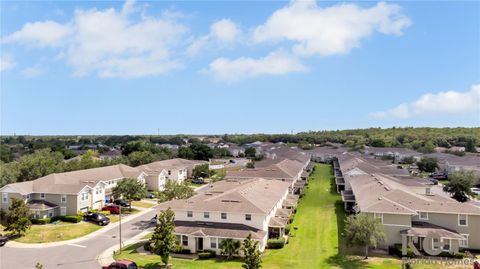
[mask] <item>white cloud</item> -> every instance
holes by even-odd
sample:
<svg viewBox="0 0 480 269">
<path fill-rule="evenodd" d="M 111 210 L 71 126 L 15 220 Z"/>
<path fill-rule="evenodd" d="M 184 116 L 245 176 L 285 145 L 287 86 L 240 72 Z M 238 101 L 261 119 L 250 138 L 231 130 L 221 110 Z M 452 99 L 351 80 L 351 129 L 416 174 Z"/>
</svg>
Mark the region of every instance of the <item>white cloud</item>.
<svg viewBox="0 0 480 269">
<path fill-rule="evenodd" d="M 0 57 L 0 70 L 1 72 L 6 71 L 13 69 L 16 65 L 16 64 L 13 57 L 11 55 L 2 53 Z"/>
<path fill-rule="evenodd" d="M 428 93 L 420 97 L 418 100 L 408 103 L 401 104 L 394 108 L 384 111 L 371 113 L 371 116 L 378 119 L 393 119 L 391 118 L 406 119 L 414 116 L 429 115 L 435 115 L 454 114 L 474 112 L 480 113 L 480 84 L 472 86 L 470 90 L 465 92 L 450 91 L 435 93 Z"/>
<path fill-rule="evenodd" d="M 21 74 L 26 77 L 31 78 L 40 76 L 46 73 L 48 71 L 43 67 L 39 66 L 41 65 L 36 65 L 23 69 L 21 72 Z"/>
<path fill-rule="evenodd" d="M 94 73 L 101 77 L 137 77 L 162 74 L 181 67 L 182 63 L 176 56 L 175 52 L 187 28 L 183 25 L 170 18 L 158 17 L 149 17 L 142 14 L 138 20 L 133 21 L 132 17 L 142 10 L 136 7 L 134 1 L 127 1 L 121 10 L 116 10 L 112 8 L 103 10 L 92 9 L 88 10 L 76 10 L 74 16 L 70 22 L 63 24 L 51 21 L 27 23 L 22 29 L 4 38 L 5 43 L 17 43 L 40 47 L 53 46 L 61 46 L 56 55 L 65 55 L 65 61 L 74 68 L 74 74 L 80 76 Z"/>
<path fill-rule="evenodd" d="M 410 19 L 401 13 L 401 9 L 398 5 L 381 2 L 371 8 L 362 8 L 354 4 L 342 4 L 326 8 L 318 7 L 315 1 L 300 0 L 291 2 L 289 5 L 274 12 L 263 25 L 258 26 L 254 31 L 254 41 L 258 43 L 263 42 L 275 42 L 286 40 L 294 42 L 293 50 L 296 54 L 304 56 L 318 54 L 322 56 L 347 53 L 352 49 L 360 46 L 360 41 L 369 36 L 375 31 L 385 34 L 401 35 L 404 28 L 408 27 L 411 23 Z"/>
<path fill-rule="evenodd" d="M 223 19 L 218 21 L 217 21 L 211 25 L 209 34 L 194 39 L 187 49 L 187 52 L 192 55 L 198 54 L 202 50 L 213 47 L 217 46 L 221 46 L 230 45 L 236 42 L 241 32 L 238 26 L 234 22 L 229 19 Z"/>
<path fill-rule="evenodd" d="M 63 45 L 67 37 L 71 34 L 72 30 L 68 24 L 62 24 L 52 21 L 46 21 L 44 22 L 40 22 L 26 23 L 22 28 L 22 29 L 11 34 L 2 39 L 2 43 L 15 43 L 26 44 L 35 47 L 55 47 Z"/>
<path fill-rule="evenodd" d="M 304 72 L 308 69 L 300 63 L 298 59 L 282 51 L 276 51 L 263 58 L 258 59 L 243 57 L 232 60 L 225 58 L 219 58 L 210 63 L 208 70 L 206 72 L 214 76 L 216 79 L 233 82 L 241 79 L 254 77 L 262 75 L 282 75 L 294 72 Z"/>
</svg>

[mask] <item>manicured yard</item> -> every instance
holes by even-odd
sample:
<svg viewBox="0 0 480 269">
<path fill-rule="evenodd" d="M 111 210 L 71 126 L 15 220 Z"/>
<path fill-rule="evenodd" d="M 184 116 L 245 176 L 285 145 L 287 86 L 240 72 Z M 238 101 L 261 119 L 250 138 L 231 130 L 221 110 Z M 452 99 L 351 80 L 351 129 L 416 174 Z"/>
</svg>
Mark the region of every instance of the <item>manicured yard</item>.
<svg viewBox="0 0 480 269">
<path fill-rule="evenodd" d="M 132 201 L 132 206 L 144 208 L 150 208 L 156 205 L 154 202 L 150 203 L 152 202 L 138 201 Z"/>
<path fill-rule="evenodd" d="M 344 213 L 340 195 L 333 190 L 331 184 L 333 182 L 331 166 L 327 165 L 317 165 L 314 173 L 311 177 L 305 197 L 301 199 L 292 227 L 298 227 L 290 241 L 282 250 L 266 250 L 263 256 L 263 269 L 289 269 L 293 268 L 304 269 L 332 268 L 373 269 L 396 269 L 401 268 L 401 261 L 397 259 L 383 258 L 370 258 L 366 261 L 359 257 L 339 255 L 345 247 L 338 232 L 343 229 Z M 205 260 L 193 260 L 172 259 L 173 268 L 200 268 L 204 269 L 225 268 L 241 268 L 241 261 Z M 150 269 L 159 268 L 160 258 L 153 255 L 140 255 L 135 251 L 141 244 L 136 244 L 128 247 L 116 259 L 130 259 L 136 261 L 139 265 Z M 415 265 L 415 269 L 425 269 L 442 268 L 438 265 Z"/>
<path fill-rule="evenodd" d="M 67 240 L 72 239 L 86 235 L 99 229 L 103 227 L 96 224 L 86 222 L 76 223 L 67 223 L 61 222 L 58 224 L 38 225 L 34 225 L 27 231 L 25 235 L 19 238 L 15 239 L 15 241 L 25 243 L 45 243 L 50 242 Z"/>
</svg>

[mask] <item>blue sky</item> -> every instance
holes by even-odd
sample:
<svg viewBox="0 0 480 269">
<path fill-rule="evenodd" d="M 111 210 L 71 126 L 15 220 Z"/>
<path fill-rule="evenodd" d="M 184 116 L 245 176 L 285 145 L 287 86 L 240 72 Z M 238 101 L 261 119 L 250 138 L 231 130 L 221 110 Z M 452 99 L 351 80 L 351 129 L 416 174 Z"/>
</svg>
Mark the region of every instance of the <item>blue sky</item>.
<svg viewBox="0 0 480 269">
<path fill-rule="evenodd" d="M 199 1 L 167 2 L 5 2 L 1 1 L 1 134 L 156 134 L 159 130 L 161 134 L 264 133 L 285 133 L 315 130 L 402 126 L 480 126 L 480 3 L 474 1 L 456 2 L 403 1 L 399 2 L 253 2 Z"/>
</svg>

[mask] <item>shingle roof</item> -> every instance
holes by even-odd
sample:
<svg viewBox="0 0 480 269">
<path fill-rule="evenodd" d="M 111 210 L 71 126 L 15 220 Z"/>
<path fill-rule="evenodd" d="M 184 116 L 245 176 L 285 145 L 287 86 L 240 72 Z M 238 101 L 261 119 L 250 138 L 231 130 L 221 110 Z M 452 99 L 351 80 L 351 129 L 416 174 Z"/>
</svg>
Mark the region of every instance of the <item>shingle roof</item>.
<svg viewBox="0 0 480 269">
<path fill-rule="evenodd" d="M 263 164 L 260 162 L 256 164 L 256 168 L 237 170 L 239 171 L 227 171 L 226 178 L 232 178 L 230 179 L 241 178 L 257 178 L 280 179 L 284 179 L 293 180 L 297 179 L 303 170 L 303 165 L 299 162 L 294 160 L 285 159 L 281 160 L 268 160 Z"/>
<path fill-rule="evenodd" d="M 107 180 L 140 176 L 141 171 L 135 168 L 121 164 L 109 166 L 88 169 L 61 173 L 56 173 L 45 176 L 35 180 L 24 182 L 8 184 L 8 186 L 23 194 L 36 193 L 70 194 L 76 194 L 82 190 L 86 186 L 94 187 L 99 181 L 107 181 Z"/>
<path fill-rule="evenodd" d="M 146 173 L 150 175 L 157 175 L 162 172 L 162 170 L 174 169 L 178 169 L 191 168 L 199 164 L 207 163 L 206 161 L 190 160 L 180 158 L 176 158 L 174 159 L 173 159 L 158 161 L 143 165 L 136 167 L 137 168 Z"/>
<path fill-rule="evenodd" d="M 248 180 L 225 180 L 214 183 L 210 186 L 208 190 L 203 193 L 198 194 L 188 199 L 174 200 L 162 203 L 160 207 L 165 209 L 169 207 L 175 210 L 189 210 L 219 212 L 229 212 L 252 213 L 262 214 L 269 213 L 272 209 L 285 194 L 288 190 L 290 183 L 275 180 L 257 179 L 252 179 Z"/>
<path fill-rule="evenodd" d="M 175 233 L 179 234 L 197 236 L 203 236 L 240 239 L 246 238 L 250 234 L 252 235 L 252 239 L 258 240 L 262 240 L 265 236 L 266 232 L 252 227 L 241 224 L 225 223 L 201 222 L 175 221 Z"/>
</svg>

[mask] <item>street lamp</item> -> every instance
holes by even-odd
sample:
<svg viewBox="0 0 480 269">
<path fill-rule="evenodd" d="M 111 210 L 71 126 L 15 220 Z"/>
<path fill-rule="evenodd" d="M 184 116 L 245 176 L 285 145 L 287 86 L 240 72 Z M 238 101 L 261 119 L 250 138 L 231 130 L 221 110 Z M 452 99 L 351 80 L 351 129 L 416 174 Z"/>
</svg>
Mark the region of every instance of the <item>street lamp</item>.
<svg viewBox="0 0 480 269">
<path fill-rule="evenodd" d="M 122 249 L 122 236 L 121 223 L 122 211 L 122 207 L 123 206 L 119 205 L 119 244 L 120 242 L 119 247 L 119 253 L 121 253 Z"/>
</svg>

